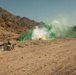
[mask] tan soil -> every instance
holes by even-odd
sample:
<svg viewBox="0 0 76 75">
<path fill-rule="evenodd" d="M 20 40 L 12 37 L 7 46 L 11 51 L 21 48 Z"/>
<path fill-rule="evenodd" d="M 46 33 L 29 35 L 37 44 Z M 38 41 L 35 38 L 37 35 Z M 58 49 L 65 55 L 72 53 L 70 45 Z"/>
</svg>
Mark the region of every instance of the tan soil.
<svg viewBox="0 0 76 75">
<path fill-rule="evenodd" d="M 73 39 L 61 39 L 53 40 L 43 41 L 41 40 L 37 41 L 31 40 L 27 41 L 27 40 L 25 41 L 17 42 L 17 44 L 14 50 L 10 51 L 0 51 L 0 75 L 76 75 L 76 38 L 71 38 Z M 13 42 L 15 42 L 14 40 Z"/>
</svg>

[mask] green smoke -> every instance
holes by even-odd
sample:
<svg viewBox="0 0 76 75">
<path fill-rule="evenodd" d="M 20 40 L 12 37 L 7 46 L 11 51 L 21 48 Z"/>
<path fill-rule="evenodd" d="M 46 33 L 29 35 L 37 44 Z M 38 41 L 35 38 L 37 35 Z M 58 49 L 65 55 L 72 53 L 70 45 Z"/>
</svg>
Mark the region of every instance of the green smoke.
<svg viewBox="0 0 76 75">
<path fill-rule="evenodd" d="M 50 39 L 63 38 L 75 38 L 76 36 L 76 29 L 75 31 L 74 27 L 69 26 L 61 24 L 55 21 L 56 23 L 51 24 L 49 25 L 45 23 L 41 22 L 38 27 L 37 27 L 33 30 L 26 30 L 28 31 L 24 34 L 20 35 L 17 39 L 17 41 L 28 40 L 35 39 L 33 40 L 37 39 L 38 39 L 38 40 L 44 36 L 46 36 L 47 40 Z"/>
<path fill-rule="evenodd" d="M 47 34 L 46 35 L 47 39 L 58 38 L 75 38 L 76 36 L 76 32 L 75 28 L 69 25 L 65 25 L 61 23 L 60 22 L 55 20 L 54 22 L 49 25 L 43 22 L 40 23 L 39 27 L 43 29 L 46 29 Z"/>
<path fill-rule="evenodd" d="M 25 34 L 20 35 L 17 39 L 17 41 L 28 40 L 30 40 L 32 37 L 32 30 L 27 30 Z"/>
</svg>

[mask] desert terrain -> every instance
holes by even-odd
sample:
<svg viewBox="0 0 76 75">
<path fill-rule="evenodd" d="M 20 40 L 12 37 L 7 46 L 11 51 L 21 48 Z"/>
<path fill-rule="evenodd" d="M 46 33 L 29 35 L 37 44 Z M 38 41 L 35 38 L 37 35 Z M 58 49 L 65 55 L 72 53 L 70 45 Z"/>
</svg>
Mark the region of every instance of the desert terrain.
<svg viewBox="0 0 76 75">
<path fill-rule="evenodd" d="M 30 40 L 20 41 L 18 42 L 13 40 L 12 42 L 15 42 L 16 44 L 15 48 L 11 51 L 0 51 L 0 75 L 76 75 L 76 38 L 71 38 L 67 39 L 61 39 L 47 40 L 43 41 L 45 40 Z"/>
<path fill-rule="evenodd" d="M 17 38 L 21 35 L 27 31 L 25 30 L 31 29 L 36 26 L 38 26 L 39 23 L 34 21 L 35 20 L 30 20 L 30 19 L 25 17 L 21 18 L 20 16 L 16 16 L 8 12 L 0 7 L 0 75 L 76 75 L 76 38 L 60 38 L 49 40 L 30 40 L 16 41 Z M 11 42 L 7 42 L 10 40 L 12 42 L 10 43 Z M 76 30 L 76 27 L 73 29 Z M 11 47 L 11 43 L 12 43 L 13 44 Z M 14 45 L 15 44 L 15 47 Z"/>
</svg>

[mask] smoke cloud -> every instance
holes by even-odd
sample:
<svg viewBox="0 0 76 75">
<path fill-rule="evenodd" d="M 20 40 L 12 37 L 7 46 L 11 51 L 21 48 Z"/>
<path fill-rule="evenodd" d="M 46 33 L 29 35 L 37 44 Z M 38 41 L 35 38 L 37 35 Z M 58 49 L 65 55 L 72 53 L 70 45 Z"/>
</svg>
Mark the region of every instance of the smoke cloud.
<svg viewBox="0 0 76 75">
<path fill-rule="evenodd" d="M 65 38 L 76 37 L 76 31 L 72 29 L 74 28 L 70 25 L 68 25 L 69 23 L 64 20 L 62 21 L 55 20 L 53 21 L 49 24 L 47 24 L 43 22 L 40 23 L 39 26 L 34 29 L 32 35 L 32 39 L 34 40 L 38 40 L 42 38 L 44 35 L 48 41 L 48 39 L 61 38 Z"/>
<path fill-rule="evenodd" d="M 17 41 L 28 40 L 32 40 L 30 39 L 35 40 L 40 40 L 38 39 L 47 40 L 59 38 L 76 38 L 76 26 L 74 26 L 75 21 L 74 23 L 73 21 L 68 19 L 68 16 L 65 20 L 65 18 L 60 19 L 62 18 L 58 19 L 56 19 L 49 22 L 50 23 L 40 22 L 38 26 L 37 26 L 32 30 L 26 30 L 28 31 L 24 34 L 19 36 L 19 38 L 17 38 Z M 71 23 L 71 21 L 72 21 L 72 22 Z"/>
</svg>

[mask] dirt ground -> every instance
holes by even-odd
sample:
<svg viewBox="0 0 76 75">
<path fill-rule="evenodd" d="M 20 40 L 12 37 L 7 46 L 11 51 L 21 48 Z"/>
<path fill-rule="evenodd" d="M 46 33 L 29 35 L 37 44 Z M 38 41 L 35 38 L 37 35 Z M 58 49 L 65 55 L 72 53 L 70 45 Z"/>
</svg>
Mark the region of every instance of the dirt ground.
<svg viewBox="0 0 76 75">
<path fill-rule="evenodd" d="M 15 50 L 9 51 L 0 51 L 0 75 L 76 75 L 76 38 L 70 38 L 72 39 L 68 38 L 70 39 L 64 39 L 48 40 L 45 41 L 41 40 L 36 41 L 38 40 L 33 41 L 35 40 L 27 40 L 18 42 L 14 41 L 12 41 L 17 43 L 15 48 L 13 49 Z"/>
</svg>

